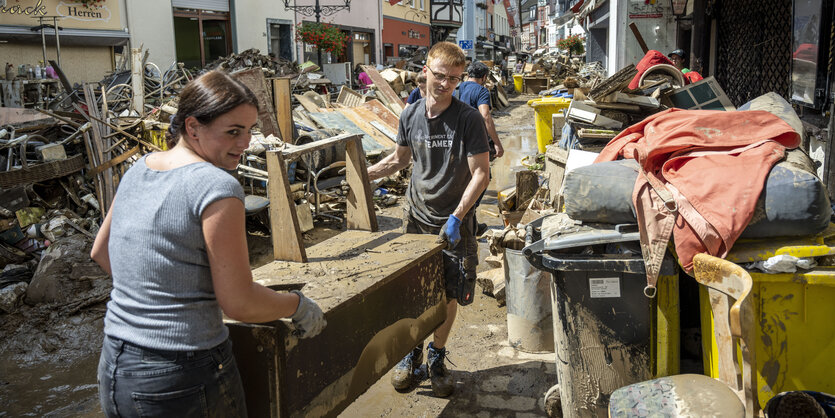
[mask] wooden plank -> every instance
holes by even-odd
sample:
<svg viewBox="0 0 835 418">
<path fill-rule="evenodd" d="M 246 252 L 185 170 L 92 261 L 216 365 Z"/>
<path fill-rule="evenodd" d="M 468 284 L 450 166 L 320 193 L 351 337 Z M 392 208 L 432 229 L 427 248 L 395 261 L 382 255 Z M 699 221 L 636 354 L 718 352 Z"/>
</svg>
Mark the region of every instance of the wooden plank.
<svg viewBox="0 0 835 418">
<path fill-rule="evenodd" d="M 385 148 L 378 143 L 364 130 L 351 121 L 341 113 L 336 111 L 332 112 L 328 112 L 310 113 L 310 117 L 320 126 L 324 128 L 335 128 L 347 133 L 353 134 L 362 135 L 362 145 L 366 153 L 381 152 Z"/>
<path fill-rule="evenodd" d="M 366 72 L 374 83 L 377 90 L 385 103 L 398 117 L 404 108 L 405 106 L 399 96 L 391 87 L 373 66 L 366 65 L 362 66 L 364 72 Z"/>
<path fill-rule="evenodd" d="M 93 90 L 91 84 L 85 84 L 83 88 L 88 115 L 94 120 L 91 121 L 92 145 L 92 149 L 97 159 L 97 165 L 105 160 L 104 149 L 109 148 L 102 138 L 103 134 L 103 124 L 99 115 L 99 110 L 97 106 Z M 102 213 L 106 213 L 109 209 L 115 194 L 115 188 L 113 182 L 113 174 L 112 169 L 107 169 L 102 173 L 100 173 L 102 192 Z"/>
<path fill-rule="evenodd" d="M 295 139 L 293 135 L 294 124 L 292 111 L 290 79 L 286 77 L 272 79 L 274 95 L 273 96 L 275 112 L 280 134 L 280 138 L 284 141 L 291 144 L 295 143 Z"/>
<path fill-rule="evenodd" d="M 358 135 L 343 133 L 343 134 L 317 141 L 298 146 L 294 145 L 285 147 L 282 151 L 282 155 L 285 161 L 293 161 L 297 159 L 302 155 L 306 153 L 315 151 L 352 140 L 352 139 Z"/>
<path fill-rule="evenodd" d="M 378 230 L 378 225 L 372 201 L 372 192 L 370 186 L 370 182 L 367 171 L 365 154 L 359 140 L 355 139 L 346 143 L 346 180 L 350 188 L 347 198 L 346 224 L 348 229 L 356 229 L 374 232 Z"/>
<path fill-rule="evenodd" d="M 303 107 L 303 108 L 309 112 L 321 112 L 324 110 L 318 106 L 314 101 L 307 97 L 299 94 L 294 94 L 294 96 L 299 102 Z"/>
<path fill-rule="evenodd" d="M 649 49 L 640 32 L 635 22 L 631 22 L 629 26 L 641 48 L 643 54 L 646 54 L 649 50 Z"/>
<path fill-rule="evenodd" d="M 373 121 L 373 120 L 370 122 L 373 127 L 381 132 L 388 137 L 391 141 L 396 143 L 396 133 L 392 132 L 387 126 L 382 123 L 378 121 Z"/>
<path fill-rule="evenodd" d="M 337 111 L 353 122 L 365 132 L 366 132 L 380 145 L 384 148 L 393 148 L 395 145 L 392 139 L 374 127 L 373 123 L 375 122 L 385 127 L 385 125 L 371 113 L 366 110 L 358 108 L 344 108 Z"/>
<path fill-rule="evenodd" d="M 139 146 L 137 145 L 131 149 L 124 153 L 119 155 L 108 161 L 102 164 L 95 167 L 87 173 L 87 176 L 90 177 L 94 176 L 100 173 L 106 169 L 111 168 L 125 161 L 132 156 L 139 152 Z"/>
<path fill-rule="evenodd" d="M 397 132 L 399 125 L 399 116 L 386 107 L 379 101 L 375 99 L 367 102 L 360 106 L 360 108 L 369 110 L 373 113 L 388 126 L 394 131 Z"/>
<path fill-rule="evenodd" d="M 589 92 L 588 96 L 596 102 L 603 102 L 605 97 L 614 92 L 627 86 L 632 79 L 638 72 L 636 68 L 633 64 L 630 64 L 623 68 L 594 88 Z"/>
<path fill-rule="evenodd" d="M 267 151 L 267 163 L 269 180 L 268 187 L 270 202 L 270 220 L 274 259 L 287 261 L 306 262 L 307 258 L 305 251 L 295 204 L 293 200 L 287 175 L 287 166 L 284 158 L 279 155 L 279 151 Z"/>
<path fill-rule="evenodd" d="M 266 136 L 271 134 L 280 137 L 280 131 L 273 106 L 273 99 L 271 96 L 271 89 L 268 88 L 262 69 L 260 67 L 241 71 L 231 74 L 231 76 L 245 85 L 254 93 L 257 99 L 259 107 L 258 118 L 260 122 L 260 128 L 262 133 Z"/>
</svg>

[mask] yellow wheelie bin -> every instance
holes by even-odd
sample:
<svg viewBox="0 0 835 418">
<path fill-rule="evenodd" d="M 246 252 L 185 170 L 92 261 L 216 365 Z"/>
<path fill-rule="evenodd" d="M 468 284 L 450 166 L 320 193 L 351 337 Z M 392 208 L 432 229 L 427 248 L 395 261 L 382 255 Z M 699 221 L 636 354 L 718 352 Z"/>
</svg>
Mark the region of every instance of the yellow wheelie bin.
<svg viewBox="0 0 835 418">
<path fill-rule="evenodd" d="M 807 390 L 835 393 L 835 378 L 833 372 L 835 353 L 835 295 L 835 266 L 820 266 L 807 270 L 799 270 L 795 273 L 768 274 L 755 271 L 749 272 L 753 280 L 756 370 L 756 387 L 760 407 L 764 408 L 769 399 L 783 391 Z M 739 241 L 726 259 L 743 266 L 747 263 L 766 260 L 777 255 L 792 255 L 796 257 L 817 257 L 835 254 L 835 225 L 831 224 L 826 231 L 814 237 Z M 713 328 L 713 318 L 707 293 L 702 287 L 700 296 L 703 350 L 705 373 L 712 377 L 719 377 L 718 353 Z"/>
<path fill-rule="evenodd" d="M 572 99 L 564 98 L 547 97 L 529 100 L 527 104 L 535 109 L 535 123 L 538 153 L 546 153 L 546 146 L 552 142 L 553 135 L 552 128 L 552 115 L 560 111 L 563 111 L 569 107 Z"/>
<path fill-rule="evenodd" d="M 517 93 L 522 93 L 523 85 L 523 75 L 519 74 L 515 74 L 513 75 L 514 85 L 514 89 L 515 89 Z"/>
</svg>

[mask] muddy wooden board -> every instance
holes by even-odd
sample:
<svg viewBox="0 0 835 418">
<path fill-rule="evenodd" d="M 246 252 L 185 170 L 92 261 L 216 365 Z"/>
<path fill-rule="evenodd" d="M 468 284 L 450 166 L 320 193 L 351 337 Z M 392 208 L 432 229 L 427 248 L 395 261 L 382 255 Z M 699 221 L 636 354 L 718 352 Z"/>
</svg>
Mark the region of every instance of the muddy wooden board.
<svg viewBox="0 0 835 418">
<path fill-rule="evenodd" d="M 343 109 L 348 112 L 339 111 L 342 113 L 365 131 L 369 133 L 379 143 L 386 148 L 393 148 L 395 144 L 394 140 L 388 137 L 385 133 L 374 127 L 373 121 L 379 123 L 391 132 L 392 131 L 384 121 L 378 117 L 372 112 L 366 109 L 358 107 L 348 109 Z"/>
<path fill-rule="evenodd" d="M 341 130 L 346 133 L 363 135 L 362 140 L 363 149 L 367 155 L 371 155 L 378 154 L 386 148 L 379 143 L 364 130 L 341 113 L 335 112 L 312 112 L 308 115 L 318 125 L 324 128 L 332 128 Z"/>
<path fill-rule="evenodd" d="M 370 100 L 357 108 L 367 110 L 373 113 L 379 118 L 395 132 L 397 132 L 399 123 L 399 117 L 377 100 Z"/>
<path fill-rule="evenodd" d="M 389 107 L 398 117 L 404 108 L 404 102 L 400 97 L 378 71 L 373 66 L 364 65 L 362 68 L 374 83 L 375 89 L 379 92 L 379 96 L 388 107 Z"/>
<path fill-rule="evenodd" d="M 258 113 L 258 117 L 261 132 L 266 136 L 272 134 L 280 138 L 281 135 L 273 106 L 272 87 L 268 86 L 262 70 L 259 67 L 232 74 L 232 77 L 244 84 L 254 93 L 257 99 L 259 108 Z"/>
<path fill-rule="evenodd" d="M 313 416 L 335 416 L 379 379 L 419 342 L 425 338 L 445 320 L 445 294 L 442 275 L 441 245 L 435 242 L 436 236 L 384 232 L 346 231 L 307 250 L 310 262 L 304 263 L 276 261 L 252 271 L 256 281 L 278 291 L 298 289 L 317 302 L 324 312 L 328 325 L 320 335 L 310 339 L 299 339 L 292 334 L 292 327 L 281 321 L 259 325 L 228 322 L 236 358 L 241 372 L 250 416 L 275 416 L 290 417 Z"/>
</svg>

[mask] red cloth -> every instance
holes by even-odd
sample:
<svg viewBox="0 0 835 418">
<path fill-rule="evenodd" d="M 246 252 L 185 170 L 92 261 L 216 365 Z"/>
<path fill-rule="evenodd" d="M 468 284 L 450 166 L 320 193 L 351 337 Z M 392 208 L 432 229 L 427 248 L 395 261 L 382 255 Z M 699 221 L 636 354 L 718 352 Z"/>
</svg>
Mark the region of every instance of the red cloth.
<svg viewBox="0 0 835 418">
<path fill-rule="evenodd" d="M 703 77 L 697 72 L 693 71 L 689 71 L 689 72 L 683 74 L 685 80 L 688 84 L 697 82 L 698 81 L 703 80 Z"/>
<path fill-rule="evenodd" d="M 643 160 L 642 168 L 659 179 L 672 193 L 686 200 L 690 207 L 679 206 L 673 230 L 676 251 L 681 265 L 688 271 L 692 268 L 692 259 L 697 253 L 706 252 L 719 257 L 724 257 L 750 221 L 767 176 L 774 164 L 782 158 L 786 148 L 796 148 L 800 143 L 800 137 L 787 123 L 770 113 L 763 111 L 718 111 L 670 109 L 651 116 L 621 132 L 602 151 L 595 162 L 616 160 L 620 157 Z M 659 196 L 648 184 L 644 175 L 639 175 L 632 200 L 645 219 L 658 219 L 658 208 L 646 206 L 647 199 L 641 201 L 641 193 Z M 641 230 L 651 239 L 659 231 L 646 231 L 646 225 L 639 223 Z M 697 222 L 687 222 L 687 216 Z"/>
<path fill-rule="evenodd" d="M 646 70 L 655 65 L 664 64 L 674 65 L 664 54 L 656 50 L 649 50 L 636 66 L 638 72 L 630 83 L 628 88 L 635 89 L 639 87 L 640 79 Z"/>
</svg>

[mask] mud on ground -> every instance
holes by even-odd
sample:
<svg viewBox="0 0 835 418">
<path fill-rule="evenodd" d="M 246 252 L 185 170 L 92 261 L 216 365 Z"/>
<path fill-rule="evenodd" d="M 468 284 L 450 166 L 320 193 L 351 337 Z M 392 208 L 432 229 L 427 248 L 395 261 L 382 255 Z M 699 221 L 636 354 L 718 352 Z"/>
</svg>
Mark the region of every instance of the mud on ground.
<svg viewBox="0 0 835 418">
<path fill-rule="evenodd" d="M 528 354 L 517 351 L 507 343 L 506 309 L 487 296 L 478 293 L 473 304 L 461 309 L 448 344 L 450 367 L 455 373 L 456 392 L 446 400 L 433 397 L 428 379 L 408 393 L 397 393 L 391 386 L 389 373 L 345 411 L 342 416 L 399 416 L 411 417 L 442 416 L 544 416 L 543 394 L 556 382 L 553 354 Z M 26 306 L 14 314 L 0 314 L 0 416 L 101 416 L 96 381 L 96 368 L 103 335 L 102 331 L 106 297 L 93 291 L 88 295 L 79 295 L 78 303 Z M 521 169 L 521 159 L 536 153 L 533 111 L 524 104 L 533 96 L 518 96 L 512 99 L 510 107 L 493 115 L 507 155 L 493 163 L 493 178 L 478 213 L 478 220 L 496 228 L 501 224 L 495 204 L 498 191 L 513 185 L 515 172 Z M 269 236 L 250 234 L 249 239 L 251 266 L 255 268 L 269 262 L 273 254 Z M 403 208 L 398 205 L 377 212 L 380 230 L 400 230 Z M 305 245 L 310 246 L 339 233 L 341 225 L 332 224 L 318 227 L 305 236 Z M 484 243 L 480 243 L 481 260 L 489 254 Z"/>
</svg>

